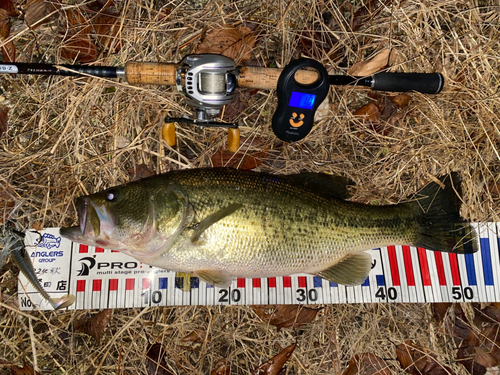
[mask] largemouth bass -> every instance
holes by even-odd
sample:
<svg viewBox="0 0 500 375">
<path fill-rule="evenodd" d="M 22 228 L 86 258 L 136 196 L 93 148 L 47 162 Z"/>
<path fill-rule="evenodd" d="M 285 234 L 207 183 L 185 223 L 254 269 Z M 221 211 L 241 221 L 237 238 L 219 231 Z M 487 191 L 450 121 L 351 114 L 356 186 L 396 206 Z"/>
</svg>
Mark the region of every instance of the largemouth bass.
<svg viewBox="0 0 500 375">
<path fill-rule="evenodd" d="M 459 200 L 454 191 L 451 179 L 443 179 L 444 190 L 436 183 L 431 183 L 412 201 L 395 205 L 373 206 L 346 201 L 348 193 L 346 180 L 325 174 L 308 173 L 283 176 L 221 168 L 174 171 L 129 183 L 77 199 L 79 226 L 60 229 L 61 235 L 75 242 L 121 251 L 146 264 L 174 271 L 193 274 L 213 285 L 228 286 L 233 278 L 273 277 L 299 273 L 309 273 L 344 285 L 354 285 L 363 283 L 371 269 L 371 256 L 363 251 L 378 247 L 398 244 L 420 246 L 431 250 L 460 253 L 472 253 L 478 249 L 477 233 L 459 216 Z"/>
<path fill-rule="evenodd" d="M 33 265 L 25 247 L 24 240 L 24 233 L 16 229 L 16 224 L 10 221 L 4 225 L 2 245 L 4 246 L 0 258 L 0 268 L 2 267 L 6 259 L 10 255 L 21 271 L 38 292 L 49 302 L 54 309 L 61 309 L 70 306 L 75 302 L 76 298 L 74 295 L 68 294 L 58 298 L 52 298 L 45 290 L 40 283 L 34 270 Z"/>
</svg>

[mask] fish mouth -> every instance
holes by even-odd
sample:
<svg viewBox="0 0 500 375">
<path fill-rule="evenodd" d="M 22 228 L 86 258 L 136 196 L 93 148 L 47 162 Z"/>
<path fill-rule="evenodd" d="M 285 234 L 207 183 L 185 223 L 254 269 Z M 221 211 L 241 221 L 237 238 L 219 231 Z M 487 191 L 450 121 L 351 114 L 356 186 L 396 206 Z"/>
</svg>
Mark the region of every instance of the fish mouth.
<svg viewBox="0 0 500 375">
<path fill-rule="evenodd" d="M 75 242 L 93 245 L 103 245 L 108 243 L 115 229 L 115 220 L 111 214 L 104 205 L 97 204 L 87 197 L 79 197 L 76 202 L 79 224 L 73 227 L 61 228 L 59 233 L 63 236 Z"/>
<path fill-rule="evenodd" d="M 96 222 L 91 222 L 94 232 L 97 232 L 97 234 L 102 234 L 109 238 L 111 237 L 116 227 L 114 217 L 104 205 L 99 205 L 91 201 L 91 209 L 93 209 L 97 215 Z M 87 206 L 82 214 L 85 214 L 87 217 L 88 207 L 88 198 L 86 201 Z M 87 225 L 87 220 L 85 220 L 85 230 Z"/>
<path fill-rule="evenodd" d="M 83 234 L 84 236 L 87 222 L 88 206 L 88 202 L 89 202 L 88 198 L 78 198 L 81 199 L 81 204 L 78 204 L 78 208 L 77 211 L 79 220 L 79 224 L 82 236 Z"/>
</svg>

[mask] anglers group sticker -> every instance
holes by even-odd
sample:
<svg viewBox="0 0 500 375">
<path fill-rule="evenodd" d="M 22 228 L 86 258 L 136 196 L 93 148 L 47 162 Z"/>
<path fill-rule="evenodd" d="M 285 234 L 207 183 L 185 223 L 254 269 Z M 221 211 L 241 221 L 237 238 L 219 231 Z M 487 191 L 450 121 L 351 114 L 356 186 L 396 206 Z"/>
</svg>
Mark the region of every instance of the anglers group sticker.
<svg viewBox="0 0 500 375">
<path fill-rule="evenodd" d="M 43 233 L 43 234 L 40 241 L 40 238 L 36 239 L 34 245 L 40 248 L 44 248 L 48 249 L 59 248 L 61 243 L 61 238 L 60 236 L 56 236 L 50 233 Z"/>
</svg>

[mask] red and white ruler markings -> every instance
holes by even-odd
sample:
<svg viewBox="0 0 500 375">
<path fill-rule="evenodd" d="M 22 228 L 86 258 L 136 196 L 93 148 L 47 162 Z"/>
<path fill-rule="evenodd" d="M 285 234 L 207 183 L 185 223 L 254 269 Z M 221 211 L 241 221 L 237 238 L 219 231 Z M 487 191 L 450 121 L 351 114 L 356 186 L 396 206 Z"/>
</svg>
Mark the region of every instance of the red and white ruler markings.
<svg viewBox="0 0 500 375">
<path fill-rule="evenodd" d="M 30 232 L 26 236 L 27 251 L 32 258 L 35 270 L 42 285 L 52 297 L 56 297 L 69 293 L 76 295 L 76 302 L 68 309 L 90 309 L 185 305 L 241 305 L 264 304 L 312 304 L 398 302 L 500 302 L 500 254 L 499 245 L 500 223 L 488 223 L 478 225 L 481 249 L 474 254 L 460 255 L 428 251 L 424 249 L 406 246 L 392 246 L 368 251 L 372 256 L 372 270 L 366 281 L 360 286 L 347 287 L 305 274 L 266 278 L 239 278 L 228 288 L 213 287 L 195 277 L 191 279 L 191 286 L 183 286 L 184 279 L 176 278 L 175 273 L 149 266 L 119 252 L 80 245 L 60 237 L 58 228 L 47 229 L 42 233 L 42 240 L 37 244 L 39 236 Z M 38 309 L 47 310 L 53 309 L 20 273 L 18 294 L 21 309 L 26 310 Z"/>
</svg>

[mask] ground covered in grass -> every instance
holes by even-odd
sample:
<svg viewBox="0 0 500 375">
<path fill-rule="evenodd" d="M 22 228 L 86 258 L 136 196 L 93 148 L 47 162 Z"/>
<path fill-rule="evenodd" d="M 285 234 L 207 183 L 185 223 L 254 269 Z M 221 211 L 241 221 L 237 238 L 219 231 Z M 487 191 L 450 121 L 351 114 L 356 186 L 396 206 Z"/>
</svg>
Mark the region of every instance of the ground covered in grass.
<svg viewBox="0 0 500 375">
<path fill-rule="evenodd" d="M 462 178 L 463 217 L 475 221 L 500 221 L 499 93 L 500 7 L 497 1 L 408 0 L 292 1 L 111 1 L 1 1 L 0 30 L 4 61 L 123 66 L 129 61 L 178 62 L 185 54 L 211 51 L 232 54 L 240 65 L 280 67 L 301 56 L 318 59 L 331 74 L 349 74 L 355 64 L 387 53 L 387 61 L 376 69 L 394 72 L 442 72 L 446 85 L 440 95 L 377 93 L 364 88 L 333 87 L 316 125 L 307 138 L 294 144 L 283 143 L 274 136 L 269 125 L 278 100 L 272 90 L 241 90 L 236 101 L 224 110 L 224 120 L 239 123 L 243 144 L 236 156 L 225 153 L 227 130 L 177 126 L 177 146 L 170 147 L 160 137 L 164 116 L 194 115 L 173 87 L 130 86 L 126 82 L 112 79 L 1 75 L 0 80 L 0 208 L 4 220 L 10 215 L 24 227 L 41 228 L 75 224 L 74 198 L 145 175 L 176 169 L 223 165 L 255 167 L 263 171 L 285 174 L 307 171 L 340 174 L 356 182 L 353 200 L 369 204 L 397 203 L 440 176 L 456 171 Z M 181 307 L 117 310 L 90 325 L 86 334 L 74 328 L 78 321 L 98 311 L 21 313 L 15 301 L 17 268 L 8 262 L 1 277 L 0 328 L 0 373 L 33 373 L 33 368 L 41 374 L 152 374 L 156 370 L 147 366 L 146 354 L 153 343 L 163 344 L 165 374 L 209 374 L 221 359 L 229 361 L 231 374 L 249 374 L 290 344 L 298 344 L 284 367 L 285 374 L 341 374 L 355 354 L 372 353 L 382 359 L 390 373 L 404 372 L 396 356 L 396 346 L 411 338 L 429 358 L 433 357 L 445 372 L 468 373 L 456 360 L 460 343 L 453 339 L 457 318 L 467 326 L 491 324 L 476 320 L 486 307 L 466 305 L 438 314 L 432 305 L 393 304 L 325 306 L 310 324 L 280 330 L 258 317 L 252 307 Z M 228 44 L 214 36 L 225 28 L 240 37 Z M 194 332 L 199 332 L 198 339 L 182 339 Z M 482 365 L 494 365 L 481 357 Z M 495 354 L 494 346 L 483 350 Z"/>
</svg>

